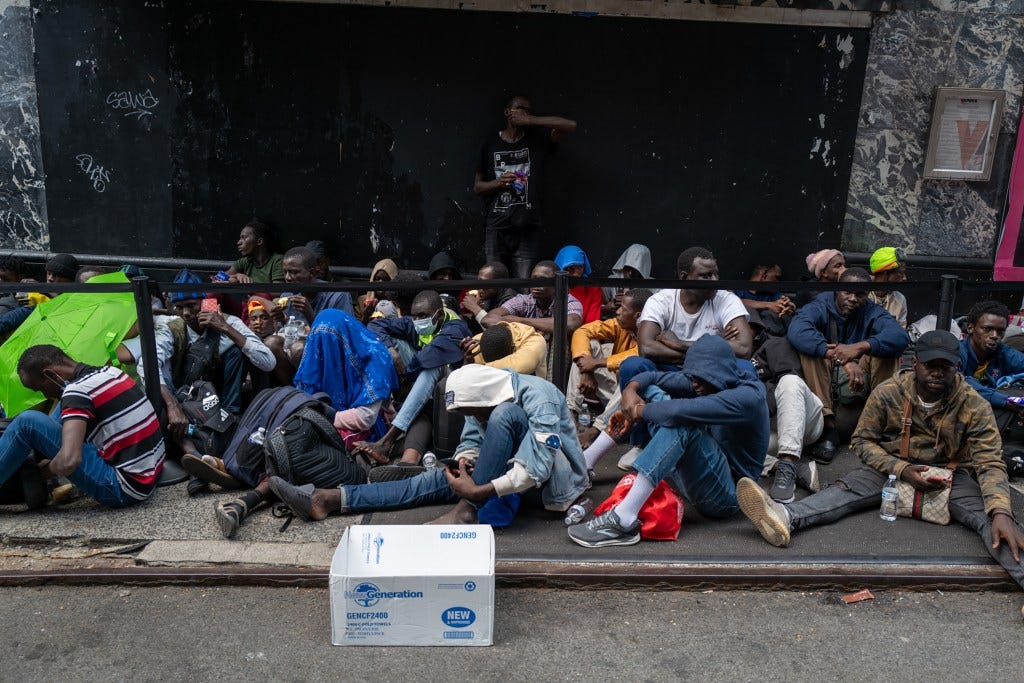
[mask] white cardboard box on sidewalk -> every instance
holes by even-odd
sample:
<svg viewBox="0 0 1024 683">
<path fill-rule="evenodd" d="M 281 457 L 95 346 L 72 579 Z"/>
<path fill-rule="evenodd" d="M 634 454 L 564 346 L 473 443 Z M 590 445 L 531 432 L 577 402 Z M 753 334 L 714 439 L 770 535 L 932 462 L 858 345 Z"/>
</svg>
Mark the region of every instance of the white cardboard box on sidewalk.
<svg viewBox="0 0 1024 683">
<path fill-rule="evenodd" d="M 330 598 L 332 625 L 333 645 L 491 645 L 493 641 L 494 591 L 494 537 L 490 525 L 355 525 L 346 529 L 333 557 L 330 570 Z"/>
</svg>

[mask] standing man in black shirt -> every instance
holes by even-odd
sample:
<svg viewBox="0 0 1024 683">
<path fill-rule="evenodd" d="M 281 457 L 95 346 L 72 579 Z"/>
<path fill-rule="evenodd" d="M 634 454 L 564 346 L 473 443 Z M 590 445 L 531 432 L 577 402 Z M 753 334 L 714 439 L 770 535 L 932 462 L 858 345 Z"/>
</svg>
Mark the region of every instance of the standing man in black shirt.
<svg viewBox="0 0 1024 683">
<path fill-rule="evenodd" d="M 541 196 L 545 163 L 548 155 L 554 152 L 557 141 L 576 130 L 576 121 L 556 116 L 534 116 L 529 98 L 515 94 L 508 101 L 505 109 L 506 127 L 484 143 L 475 177 L 474 192 L 485 198 L 485 253 L 487 261 L 500 261 L 506 264 L 515 277 L 528 278 L 537 255 L 537 245 L 541 220 Z"/>
</svg>

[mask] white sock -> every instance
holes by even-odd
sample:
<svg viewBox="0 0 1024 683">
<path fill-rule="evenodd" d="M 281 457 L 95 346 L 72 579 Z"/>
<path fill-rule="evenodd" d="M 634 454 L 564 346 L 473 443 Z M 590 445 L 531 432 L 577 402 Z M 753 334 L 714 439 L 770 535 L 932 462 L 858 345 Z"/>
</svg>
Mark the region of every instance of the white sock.
<svg viewBox="0 0 1024 683">
<path fill-rule="evenodd" d="M 633 484 L 625 497 L 614 509 L 623 527 L 628 528 L 638 519 L 638 514 L 645 501 L 649 498 L 656 486 L 644 475 L 637 473 Z"/>
<path fill-rule="evenodd" d="M 597 462 L 617 445 L 615 440 L 605 432 L 601 431 L 598 436 L 591 445 L 584 452 L 587 469 L 593 469 Z"/>
</svg>

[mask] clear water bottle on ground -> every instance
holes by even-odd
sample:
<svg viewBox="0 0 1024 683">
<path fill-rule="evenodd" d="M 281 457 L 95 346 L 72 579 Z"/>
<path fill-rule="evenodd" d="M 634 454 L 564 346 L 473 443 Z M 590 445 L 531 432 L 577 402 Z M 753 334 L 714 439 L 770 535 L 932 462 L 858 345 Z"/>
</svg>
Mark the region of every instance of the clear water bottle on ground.
<svg viewBox="0 0 1024 683">
<path fill-rule="evenodd" d="M 582 430 L 588 429 L 592 423 L 592 416 L 590 412 L 589 405 L 585 400 L 582 404 L 582 408 L 577 419 L 578 423 Z"/>
<path fill-rule="evenodd" d="M 881 519 L 892 522 L 896 520 L 897 516 L 897 483 L 895 474 L 890 474 L 882 490 L 882 498 L 880 512 Z"/>
<path fill-rule="evenodd" d="M 593 501 L 589 498 L 581 498 L 568 509 L 564 521 L 566 526 L 568 526 L 580 523 L 594 507 Z"/>
<path fill-rule="evenodd" d="M 431 451 L 427 451 L 422 455 L 420 464 L 427 469 L 431 469 L 436 467 L 437 463 L 437 458 L 436 454 Z"/>
</svg>

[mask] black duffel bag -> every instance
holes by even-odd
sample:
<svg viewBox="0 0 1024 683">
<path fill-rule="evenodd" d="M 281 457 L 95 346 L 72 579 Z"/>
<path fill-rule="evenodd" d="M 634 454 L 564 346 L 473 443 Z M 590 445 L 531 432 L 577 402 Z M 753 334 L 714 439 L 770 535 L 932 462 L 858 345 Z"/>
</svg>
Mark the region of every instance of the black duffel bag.
<svg viewBox="0 0 1024 683">
<path fill-rule="evenodd" d="M 343 484 L 361 484 L 367 481 L 366 471 L 356 463 L 348 453 L 338 431 L 314 403 L 301 408 L 287 418 L 280 426 L 269 433 L 264 444 L 267 462 L 267 471 L 297 485 L 312 484 L 317 488 L 333 488 Z"/>
<path fill-rule="evenodd" d="M 333 487 L 345 483 L 366 483 L 366 473 L 351 457 L 333 424 L 334 408 L 323 400 L 305 393 L 293 387 L 279 387 L 260 391 L 240 419 L 229 444 L 222 455 L 227 471 L 240 481 L 254 488 L 267 474 L 276 474 L 296 485 L 313 483 L 320 487 Z"/>
</svg>

